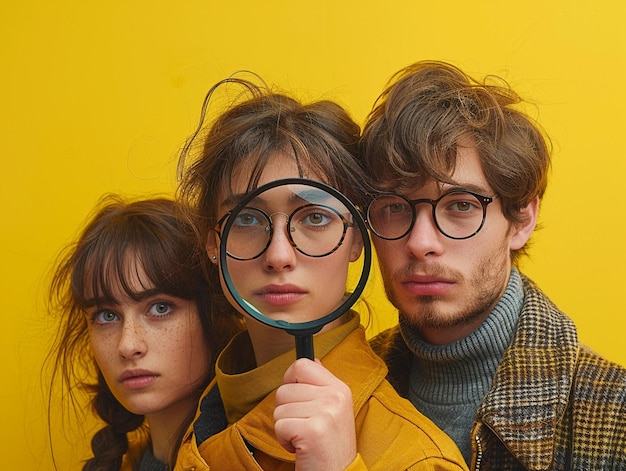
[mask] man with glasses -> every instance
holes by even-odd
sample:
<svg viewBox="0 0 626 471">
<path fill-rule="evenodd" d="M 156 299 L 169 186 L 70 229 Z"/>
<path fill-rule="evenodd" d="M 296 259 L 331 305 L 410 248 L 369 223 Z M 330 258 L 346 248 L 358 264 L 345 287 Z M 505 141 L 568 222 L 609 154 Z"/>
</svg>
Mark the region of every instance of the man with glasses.
<svg viewBox="0 0 626 471">
<path fill-rule="evenodd" d="M 389 378 L 399 392 L 455 440 L 472 470 L 626 470 L 626 369 L 599 357 L 578 343 L 575 324 L 552 304 L 534 283 L 515 268 L 536 226 L 539 203 L 546 189 L 551 147 L 536 123 L 519 110 L 520 98 L 502 79 L 479 83 L 451 64 L 421 61 L 398 72 L 375 104 L 363 131 L 364 159 L 368 172 L 375 177 L 381 193 L 370 202 L 367 214 L 388 297 L 399 310 L 399 325 L 373 339 L 372 344 L 390 367 Z"/>
</svg>

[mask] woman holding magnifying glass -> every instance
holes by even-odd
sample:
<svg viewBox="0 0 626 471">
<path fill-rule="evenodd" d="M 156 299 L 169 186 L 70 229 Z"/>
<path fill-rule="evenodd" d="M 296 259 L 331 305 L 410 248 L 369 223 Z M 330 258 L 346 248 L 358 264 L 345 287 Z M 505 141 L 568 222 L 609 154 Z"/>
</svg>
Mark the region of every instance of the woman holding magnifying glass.
<svg viewBox="0 0 626 471">
<path fill-rule="evenodd" d="M 323 326 L 314 338 L 316 361 L 295 358 L 293 334 L 276 327 L 272 322 L 306 323 L 323 317 L 345 303 L 349 265 L 360 257 L 364 241 L 351 215 L 326 192 L 300 185 L 279 185 L 247 202 L 245 197 L 259 187 L 284 179 L 304 178 L 324 183 L 341 192 L 357 206 L 365 206 L 359 198 L 368 193 L 367 179 L 358 163 L 359 128 L 341 106 L 325 100 L 306 105 L 242 78 L 232 77 L 213 86 L 205 100 L 200 125 L 186 145 L 179 165 L 183 176 L 179 194 L 189 204 L 208 255 L 207 274 L 214 292 L 210 296 L 224 315 L 243 314 L 248 330 L 234 338 L 218 357 L 215 379 L 204 393 L 195 422 L 186 435 L 180 449 L 176 469 L 296 469 L 300 470 L 387 469 L 467 469 L 459 451 L 449 438 L 394 391 L 385 378 L 387 369 L 369 348 L 357 313 L 350 310 Z M 231 92 L 234 86 L 238 100 L 207 124 L 209 104 L 217 101 L 216 93 Z M 270 319 L 266 323 L 249 314 L 248 304 Z M 225 282 L 224 271 L 231 278 L 238 296 Z M 237 205 L 244 198 L 245 208 Z"/>
</svg>

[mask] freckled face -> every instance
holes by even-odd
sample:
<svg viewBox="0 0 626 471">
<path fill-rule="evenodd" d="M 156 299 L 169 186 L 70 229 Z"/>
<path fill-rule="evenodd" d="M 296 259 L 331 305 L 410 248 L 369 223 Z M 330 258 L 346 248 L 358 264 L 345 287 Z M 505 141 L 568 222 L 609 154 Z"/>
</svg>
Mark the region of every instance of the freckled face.
<svg viewBox="0 0 626 471">
<path fill-rule="evenodd" d="M 138 267 L 136 279 L 130 285 L 135 292 L 144 292 L 146 296 L 139 301 L 131 300 L 119 286 L 114 294 L 121 303 L 97 306 L 88 310 L 89 335 L 96 361 L 109 387 L 116 398 L 124 407 L 136 414 L 144 415 L 148 418 L 157 415 L 175 420 L 187 415 L 197 404 L 198 391 L 202 388 L 209 368 L 210 353 L 206 342 L 195 302 L 165 294 L 150 292 L 151 286 L 142 270 Z"/>
</svg>

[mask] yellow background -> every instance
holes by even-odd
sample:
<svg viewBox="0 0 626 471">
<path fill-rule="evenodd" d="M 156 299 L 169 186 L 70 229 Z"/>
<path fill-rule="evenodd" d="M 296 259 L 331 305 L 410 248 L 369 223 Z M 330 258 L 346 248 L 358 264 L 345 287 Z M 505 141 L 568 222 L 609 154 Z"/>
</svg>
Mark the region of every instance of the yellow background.
<svg viewBox="0 0 626 471">
<path fill-rule="evenodd" d="M 331 97 L 343 102 L 361 123 L 391 73 L 419 59 L 449 60 L 475 75 L 494 73 L 505 76 L 516 89 L 536 102 L 537 108 L 531 108 L 555 141 L 554 168 L 540 218 L 544 227 L 535 237 L 535 246 L 523 269 L 578 323 L 581 339 L 606 357 L 626 365 L 623 335 L 626 331 L 626 218 L 624 214 L 626 75 L 626 2 L 614 0 L 445 1 L 398 0 L 328 1 L 118 1 L 40 1 L 3 2 L 0 7 L 0 133 L 2 221 L 0 225 L 2 323 L 0 330 L 1 383 L 0 404 L 0 445 L 3 469 L 53 469 L 48 448 L 45 389 L 40 380 L 40 366 L 50 334 L 43 303 L 45 276 L 56 253 L 71 239 L 98 198 L 107 191 L 136 195 L 173 191 L 176 151 L 194 127 L 204 93 L 214 82 L 238 69 L 249 69 L 308 98 Z M 77 460 L 85 455 L 86 440 L 70 435 L 68 445 L 57 427 L 51 432 L 58 445 L 58 469 L 80 469 Z"/>
</svg>

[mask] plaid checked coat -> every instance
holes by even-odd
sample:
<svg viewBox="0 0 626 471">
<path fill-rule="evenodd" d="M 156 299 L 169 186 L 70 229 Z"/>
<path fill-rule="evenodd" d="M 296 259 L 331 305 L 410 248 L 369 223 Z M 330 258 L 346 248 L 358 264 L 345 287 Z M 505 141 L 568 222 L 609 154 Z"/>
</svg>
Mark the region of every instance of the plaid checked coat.
<svg viewBox="0 0 626 471">
<path fill-rule="evenodd" d="M 523 470 L 578 470 L 583 471 L 626 470 L 626 369 L 602 358 L 578 343 L 576 328 L 572 321 L 551 302 L 530 279 L 522 275 L 524 290 L 524 302 L 514 339 L 504 354 L 489 391 L 477 411 L 472 433 L 473 455 L 470 469 L 486 471 Z M 389 379 L 403 397 L 407 397 L 411 356 L 397 326 L 380 334 L 371 341 L 372 346 L 389 366 Z"/>
</svg>

